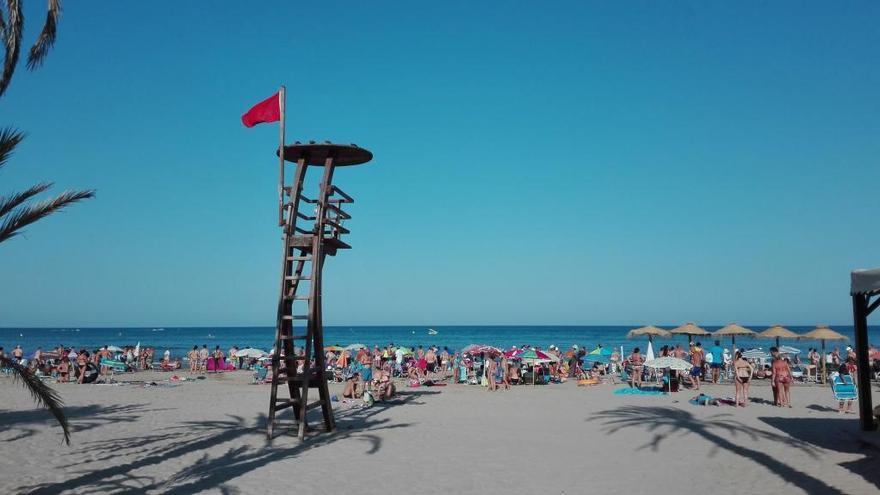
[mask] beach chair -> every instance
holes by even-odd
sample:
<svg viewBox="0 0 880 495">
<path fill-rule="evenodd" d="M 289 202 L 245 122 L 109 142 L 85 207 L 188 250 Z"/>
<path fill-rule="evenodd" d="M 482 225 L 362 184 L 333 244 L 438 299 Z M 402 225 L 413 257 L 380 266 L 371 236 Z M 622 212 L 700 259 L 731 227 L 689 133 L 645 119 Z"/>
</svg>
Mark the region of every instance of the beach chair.
<svg viewBox="0 0 880 495">
<path fill-rule="evenodd" d="M 260 365 L 256 365 L 253 377 L 253 383 L 258 384 L 265 383 L 267 380 L 268 368 Z"/>
<path fill-rule="evenodd" d="M 857 391 L 852 376 L 848 375 L 835 375 L 830 382 L 833 395 L 836 401 L 851 402 L 857 399 Z"/>
</svg>

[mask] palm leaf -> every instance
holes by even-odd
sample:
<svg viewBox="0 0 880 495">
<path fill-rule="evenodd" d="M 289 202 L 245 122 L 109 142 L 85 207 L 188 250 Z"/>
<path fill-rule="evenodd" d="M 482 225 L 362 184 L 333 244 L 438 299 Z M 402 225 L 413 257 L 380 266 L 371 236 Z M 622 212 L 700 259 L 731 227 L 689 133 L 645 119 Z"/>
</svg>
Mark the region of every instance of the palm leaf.
<svg viewBox="0 0 880 495">
<path fill-rule="evenodd" d="M 3 31 L 3 41 L 5 52 L 2 75 L 0 75 L 0 97 L 4 94 L 12 78 L 19 58 L 24 21 L 21 0 L 6 0 L 8 20 Z"/>
<path fill-rule="evenodd" d="M 48 0 L 48 6 L 47 17 L 42 30 L 38 38 L 30 50 L 27 62 L 27 68 L 33 70 L 40 66 L 51 48 L 54 44 L 56 37 L 56 31 L 57 25 L 61 12 L 61 4 L 60 0 Z"/>
<path fill-rule="evenodd" d="M 54 198 L 21 208 L 10 213 L 0 226 L 0 243 L 20 233 L 19 231 L 26 226 L 43 218 L 73 203 L 94 197 L 95 190 L 87 190 L 85 191 L 66 191 Z"/>
<path fill-rule="evenodd" d="M 63 403 L 58 392 L 43 382 L 26 368 L 15 362 L 7 357 L 0 357 L 0 367 L 11 369 L 13 378 L 24 386 L 30 393 L 39 406 L 44 407 L 56 418 L 63 431 L 65 444 L 70 444 L 70 434 L 69 425 L 63 410 Z"/>
<path fill-rule="evenodd" d="M 0 129 L 0 166 L 1 168 L 11 156 L 15 148 L 24 138 L 25 134 L 10 127 Z"/>
<path fill-rule="evenodd" d="M 53 183 L 44 183 L 46 182 L 37 184 L 22 192 L 15 193 L 8 198 L 0 196 L 0 218 L 4 217 L 8 213 L 36 195 L 45 191 L 51 187 Z"/>
</svg>

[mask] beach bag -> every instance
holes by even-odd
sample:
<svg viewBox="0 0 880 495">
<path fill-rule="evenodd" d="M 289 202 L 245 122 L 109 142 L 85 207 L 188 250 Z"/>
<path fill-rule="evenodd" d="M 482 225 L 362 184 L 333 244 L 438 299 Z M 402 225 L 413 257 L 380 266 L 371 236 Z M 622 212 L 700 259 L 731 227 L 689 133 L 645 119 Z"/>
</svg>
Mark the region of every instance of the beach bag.
<svg viewBox="0 0 880 495">
<path fill-rule="evenodd" d="M 371 391 L 365 391 L 363 395 L 363 403 L 365 407 L 370 407 L 374 404 L 375 400 Z"/>
</svg>

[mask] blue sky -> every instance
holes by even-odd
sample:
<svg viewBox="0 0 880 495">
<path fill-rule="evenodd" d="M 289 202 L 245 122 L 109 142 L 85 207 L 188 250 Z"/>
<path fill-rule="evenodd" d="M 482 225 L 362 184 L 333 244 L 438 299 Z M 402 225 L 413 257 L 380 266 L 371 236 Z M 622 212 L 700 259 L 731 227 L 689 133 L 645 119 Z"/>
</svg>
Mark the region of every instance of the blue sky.
<svg viewBox="0 0 880 495">
<path fill-rule="evenodd" d="M 244 129 L 238 119 L 247 107 L 288 85 L 288 138 L 354 142 L 375 152 L 374 163 L 338 171 L 336 183 L 356 198 L 350 243 L 356 248 L 328 261 L 325 282 L 325 322 L 331 324 L 604 324 L 845 323 L 852 320 L 847 281 L 852 268 L 880 266 L 880 233 L 877 228 L 880 139 L 879 3 L 873 2 L 683 2 L 661 5 L 654 2 L 275 2 L 68 2 L 56 47 L 39 72 L 20 70 L 0 105 L 0 123 L 28 131 L 28 138 L 0 176 L 0 195 L 42 180 L 55 180 L 58 188 L 97 188 L 99 197 L 30 227 L 26 235 L 0 245 L 0 326 L 273 325 L 281 241 L 275 221 L 277 126 Z M 29 2 L 29 41 L 43 16 L 43 2 Z"/>
</svg>

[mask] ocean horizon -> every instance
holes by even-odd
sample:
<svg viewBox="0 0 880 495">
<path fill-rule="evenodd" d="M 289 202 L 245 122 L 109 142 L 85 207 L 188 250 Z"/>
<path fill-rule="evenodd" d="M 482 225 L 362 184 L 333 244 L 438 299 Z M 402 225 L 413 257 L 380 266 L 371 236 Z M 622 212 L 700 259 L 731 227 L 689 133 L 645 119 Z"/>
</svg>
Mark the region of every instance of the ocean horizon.
<svg viewBox="0 0 880 495">
<path fill-rule="evenodd" d="M 470 344 L 483 344 L 506 348 L 513 346 L 532 345 L 544 348 L 554 345 L 565 348 L 575 345 L 591 349 L 599 345 L 616 348 L 623 346 L 627 353 L 634 347 L 646 348 L 648 338 L 628 339 L 627 334 L 634 326 L 606 325 L 466 325 L 444 326 L 406 325 L 361 325 L 357 326 L 325 326 L 324 331 L 324 345 L 344 345 L 357 343 L 371 346 L 402 345 L 414 347 L 435 345 L 456 350 Z M 0 327 L 0 346 L 8 350 L 20 344 L 28 354 L 39 347 L 45 350 L 62 345 L 77 348 L 95 349 L 105 345 L 140 345 L 170 350 L 174 356 L 181 356 L 195 345 L 218 346 L 225 351 L 231 346 L 252 347 L 268 350 L 273 347 L 275 328 L 267 326 L 240 327 L 71 327 Z M 775 344 L 773 339 L 736 337 L 737 347 L 766 349 Z M 826 341 L 827 350 L 852 344 L 854 334 L 852 325 L 831 326 L 836 331 L 848 337 L 849 341 Z M 790 339 L 779 342 L 805 351 L 811 347 L 821 348 L 821 341 Z M 655 350 L 666 344 L 687 343 L 687 336 L 675 336 L 668 338 L 654 338 Z M 870 326 L 869 341 L 880 342 L 880 326 Z M 804 334 L 816 326 L 788 326 L 794 333 Z M 717 339 L 713 336 L 693 337 L 704 345 Z M 731 347 L 731 337 L 717 337 L 725 347 Z M 751 328 L 759 333 L 771 325 L 758 325 Z M 708 331 L 718 330 L 722 326 L 703 326 Z M 427 332 L 431 329 L 438 333 L 432 335 Z"/>
</svg>

